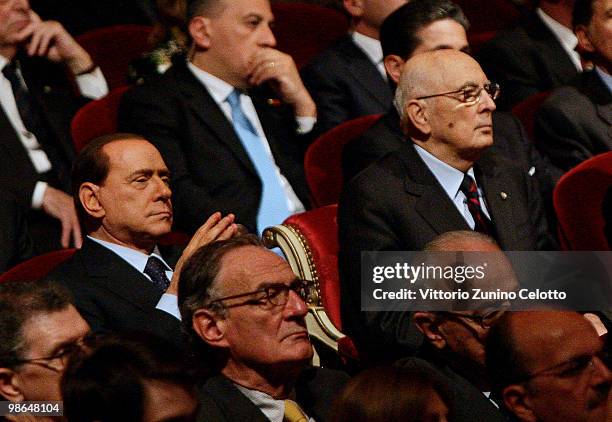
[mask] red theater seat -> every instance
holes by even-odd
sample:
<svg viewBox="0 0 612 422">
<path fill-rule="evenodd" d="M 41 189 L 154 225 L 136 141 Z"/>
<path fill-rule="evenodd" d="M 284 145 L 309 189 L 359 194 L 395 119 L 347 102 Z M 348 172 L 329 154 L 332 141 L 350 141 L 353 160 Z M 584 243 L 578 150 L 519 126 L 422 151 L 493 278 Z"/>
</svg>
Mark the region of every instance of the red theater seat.
<svg viewBox="0 0 612 422">
<path fill-rule="evenodd" d="M 534 136 L 534 132 L 535 114 L 543 103 L 549 96 L 551 91 L 544 91 L 530 96 L 512 108 L 512 113 L 520 120 L 528 134 L 532 142 L 538 143 Z"/>
<path fill-rule="evenodd" d="M 558 220 L 559 235 L 562 248 L 566 250 L 610 250 L 604 231 L 605 221 L 602 208 L 604 197 L 612 185 L 612 151 L 590 158 L 569 171 L 560 179 L 553 193 L 553 201 Z"/>
<path fill-rule="evenodd" d="M 19 264 L 0 275 L 0 282 L 17 281 L 33 281 L 42 279 L 46 276 L 62 263 L 70 258 L 76 252 L 75 248 L 54 251 L 34 257 L 26 261 Z"/>
<path fill-rule="evenodd" d="M 382 115 L 376 114 L 365 116 L 348 121 L 328 131 L 315 140 L 307 149 L 304 163 L 306 180 L 311 191 L 313 206 L 318 207 L 338 203 L 343 184 L 342 165 L 342 152 L 344 145 L 357 138 L 374 124 Z"/>
<path fill-rule="evenodd" d="M 282 51 L 291 55 L 295 61 L 298 69 L 307 63 L 315 56 L 324 50 L 334 41 L 347 33 L 349 26 L 348 18 L 339 11 L 327 7 L 305 3 L 294 2 L 290 3 L 278 3 L 272 4 L 272 9 L 275 19 L 273 31 L 277 41 L 277 47 Z"/>
<path fill-rule="evenodd" d="M 310 281 L 316 290 L 317 294 L 309 299 L 309 315 L 307 321 L 310 334 L 326 345 L 334 349 L 344 358 L 354 361 L 358 359 L 357 353 L 351 340 L 340 331 L 342 327 L 340 309 L 341 294 L 337 264 L 338 247 L 336 214 L 338 206 L 334 204 L 291 216 L 281 225 L 269 228 L 264 231 L 264 241 L 268 247 L 280 247 L 296 275 L 301 278 Z"/>
<path fill-rule="evenodd" d="M 77 153 L 90 141 L 100 136 L 113 133 L 117 131 L 117 115 L 120 102 L 123 95 L 130 87 L 125 86 L 112 90 L 109 94 L 102 98 L 91 102 L 82 107 L 76 114 L 71 123 L 71 132 L 75 149 Z"/>
<path fill-rule="evenodd" d="M 90 54 L 93 60 L 101 69 L 108 83 L 110 90 L 127 84 L 128 67 L 131 62 L 139 58 L 151 48 L 149 38 L 153 27 L 128 24 L 99 28 L 88 31 L 76 37 L 77 42 Z"/>
</svg>

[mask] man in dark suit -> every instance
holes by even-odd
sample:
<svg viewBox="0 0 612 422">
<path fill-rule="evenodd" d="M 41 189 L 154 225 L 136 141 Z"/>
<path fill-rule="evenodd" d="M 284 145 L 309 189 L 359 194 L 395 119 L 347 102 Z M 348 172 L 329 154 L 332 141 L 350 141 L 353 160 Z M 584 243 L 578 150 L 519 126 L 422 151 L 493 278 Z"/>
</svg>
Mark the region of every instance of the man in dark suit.
<svg viewBox="0 0 612 422">
<path fill-rule="evenodd" d="M 385 18 L 407 0 L 382 0 L 366 1 L 344 0 L 344 8 L 351 17 L 352 24 L 350 32 L 316 58 L 302 70 L 302 74 L 305 84 L 317 104 L 318 114 L 317 133 L 320 134 L 348 120 L 370 114 L 384 113 L 392 99 L 392 89 L 388 83 L 383 64 L 383 54 L 379 39 L 379 29 Z"/>
<path fill-rule="evenodd" d="M 448 0 L 423 0 L 416 2 L 412 2 L 399 8 L 386 19 L 381 28 L 381 41 L 385 58 L 385 66 L 391 80 L 398 84 L 403 64 L 409 57 L 422 52 L 449 48 L 467 52 L 469 48 L 466 31 L 468 27 L 468 23 L 459 6 Z M 523 167 L 524 171 L 537 178 L 543 198 L 551 198 L 556 178 L 560 176 L 559 172 L 540 156 L 526 135 L 524 129 L 516 117 L 506 112 L 493 111 L 494 148 Z M 387 154 L 400 148 L 405 142 L 399 122 L 399 115 L 395 106 L 391 106 L 388 112 L 359 138 L 350 142 L 344 147 L 342 160 L 345 183 L 373 162 Z"/>
<path fill-rule="evenodd" d="M 192 232 L 201 224 L 202 218 L 217 210 L 236 214 L 237 220 L 250 230 L 261 232 L 265 227 L 280 223 L 291 214 L 303 210 L 308 198 L 303 172 L 304 135 L 312 129 L 316 115 L 316 107 L 301 80 L 291 57 L 275 49 L 275 39 L 270 28 L 273 17 L 268 0 L 196 0 L 189 7 L 189 28 L 193 52 L 188 63 L 175 65 L 157 81 L 127 93 L 120 108 L 120 127 L 145 136 L 159 148 L 171 171 L 176 206 L 177 224 L 182 230 Z M 274 88 L 282 103 L 263 94 L 266 87 Z"/>
<path fill-rule="evenodd" d="M 574 9 L 574 28 L 583 54 L 594 65 L 594 69 L 578 75 L 569 85 L 555 90 L 542 106 L 536 117 L 535 132 L 539 141 L 538 145 L 554 164 L 564 170 L 568 170 L 592 156 L 612 150 L 612 51 L 609 38 L 612 34 L 609 23 L 610 2 L 601 0 L 577 0 Z"/>
<path fill-rule="evenodd" d="M 345 374 L 325 369 L 307 367 L 314 352 L 307 331 L 305 319 L 308 309 L 304 301 L 310 292 L 307 284 L 296 277 L 285 260 L 264 247 L 255 235 L 245 235 L 204 246 L 194 253 L 184 267 L 179 288 L 179 302 L 184 330 L 189 334 L 197 359 L 211 366 L 212 374 L 200 387 L 200 413 L 197 421 L 261 421 L 306 420 L 310 417 L 318 421 L 329 421 L 334 396 L 347 378 Z"/>
<path fill-rule="evenodd" d="M 536 10 L 526 15 L 517 28 L 502 31 L 492 40 L 482 46 L 478 53 L 478 59 L 488 76 L 499 83 L 504 91 L 504 96 L 500 98 L 500 109 L 509 110 L 519 102 L 536 93 L 549 90 L 567 83 L 582 69 L 579 57 L 575 50 L 577 40 L 571 30 L 571 16 L 574 0 L 539 0 Z"/>
<path fill-rule="evenodd" d="M 592 325 L 584 316 L 572 311 L 541 310 L 537 311 L 508 312 L 495 323 L 489 332 L 486 344 L 486 365 L 494 385 L 496 395 L 517 420 L 525 422 L 538 421 L 544 422 L 569 421 L 609 422 L 612 410 L 609 393 L 612 386 L 612 373 L 609 366 L 608 352 Z"/>
<path fill-rule="evenodd" d="M 27 229 L 27 224 L 24 211 L 19 204 L 14 196 L 8 192 L 0 190 L 0 274 L 15 265 L 33 256 L 33 251 L 32 242 Z"/>
<path fill-rule="evenodd" d="M 382 158 L 361 172 L 346 185 L 339 202 L 338 217 L 340 249 L 339 264 L 343 294 L 343 322 L 347 320 L 347 332 L 363 338 L 366 343 L 368 335 L 360 319 L 360 256 L 362 251 L 407 250 L 420 250 L 437 235 L 449 231 L 470 229 L 487 233 L 496 239 L 503 250 L 535 250 L 553 247 L 554 243 L 549 234 L 540 198 L 529 175 L 493 151 L 486 151 L 493 144 L 491 112 L 496 109 L 493 99 L 498 95 L 498 87 L 489 83 L 479 65 L 465 53 L 449 49 L 417 54 L 407 61 L 401 77 L 397 102 L 402 112 L 401 124 L 407 140 L 402 148 Z"/>
<path fill-rule="evenodd" d="M 38 252 L 42 252 L 69 246 L 71 238 L 76 246 L 81 245 L 81 235 L 71 198 L 66 192 L 69 188 L 69 174 L 74 152 L 69 134 L 70 119 L 86 99 L 74 95 L 74 84 L 66 78 L 68 74 L 74 76 L 82 96 L 93 98 L 100 97 L 108 91 L 102 75 L 87 52 L 74 40 L 58 22 L 42 21 L 30 8 L 27 0 L 5 2 L 0 9 L 0 106 L 0 147 L 3 151 L 0 155 L 0 187 L 14 193 L 23 207 L 31 210 L 28 217 L 30 230 Z"/>
<path fill-rule="evenodd" d="M 66 286 L 73 294 L 76 306 L 94 332 L 113 331 L 148 331 L 181 345 L 181 339 L 176 299 L 180 270 L 183 262 L 198 246 L 218 238 L 225 238 L 233 235 L 237 229 L 231 214 L 222 219 L 219 213 L 214 214 L 194 236 L 173 269 L 167 262 L 173 263 L 170 257 L 162 255 L 156 241 L 171 230 L 173 214 L 169 184 L 169 172 L 160 155 L 153 145 L 136 135 L 116 134 L 98 138 L 87 145 L 76 159 L 73 174 L 73 194 L 84 229 L 87 234 L 83 247 L 47 277 Z"/>
</svg>

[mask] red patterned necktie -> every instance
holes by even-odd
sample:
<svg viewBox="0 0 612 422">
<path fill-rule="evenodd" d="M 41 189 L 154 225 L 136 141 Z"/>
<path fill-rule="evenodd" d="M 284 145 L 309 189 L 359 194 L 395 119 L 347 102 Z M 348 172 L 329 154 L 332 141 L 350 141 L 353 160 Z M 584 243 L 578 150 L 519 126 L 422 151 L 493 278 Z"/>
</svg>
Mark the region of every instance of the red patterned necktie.
<svg viewBox="0 0 612 422">
<path fill-rule="evenodd" d="M 463 192 L 467 199 L 467 203 L 468 209 L 474 220 L 475 224 L 474 230 L 491 236 L 493 235 L 493 227 L 491 222 L 484 213 L 481 206 L 478 190 L 475 180 L 470 175 L 466 173 L 460 186 L 460 191 Z"/>
</svg>

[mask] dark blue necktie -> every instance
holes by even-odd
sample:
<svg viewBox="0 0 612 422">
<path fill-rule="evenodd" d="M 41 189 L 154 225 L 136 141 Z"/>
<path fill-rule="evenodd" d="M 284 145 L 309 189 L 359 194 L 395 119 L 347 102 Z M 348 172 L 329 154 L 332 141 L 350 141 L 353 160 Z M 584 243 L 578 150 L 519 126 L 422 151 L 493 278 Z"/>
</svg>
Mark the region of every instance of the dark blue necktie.
<svg viewBox="0 0 612 422">
<path fill-rule="evenodd" d="M 144 272 L 146 274 L 150 277 L 153 283 L 162 293 L 166 291 L 171 281 L 166 277 L 166 270 L 167 268 L 160 259 L 154 256 L 150 256 L 145 267 Z"/>
</svg>

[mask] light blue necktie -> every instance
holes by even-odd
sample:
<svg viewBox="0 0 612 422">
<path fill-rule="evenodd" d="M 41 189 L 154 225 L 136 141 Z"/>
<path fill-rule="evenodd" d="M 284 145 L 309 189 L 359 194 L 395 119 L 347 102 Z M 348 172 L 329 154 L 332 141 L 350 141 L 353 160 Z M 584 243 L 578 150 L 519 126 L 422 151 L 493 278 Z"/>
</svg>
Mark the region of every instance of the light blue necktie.
<svg viewBox="0 0 612 422">
<path fill-rule="evenodd" d="M 243 111 L 240 105 L 240 94 L 239 90 L 235 90 L 227 97 L 227 101 L 231 107 L 231 112 L 234 129 L 246 150 L 262 182 L 263 190 L 257 217 L 257 229 L 260 234 L 267 227 L 282 223 L 290 214 L 287 203 L 287 198 L 277 171 L 276 166 L 265 148 L 263 139 L 258 136 L 256 130 Z"/>
</svg>

